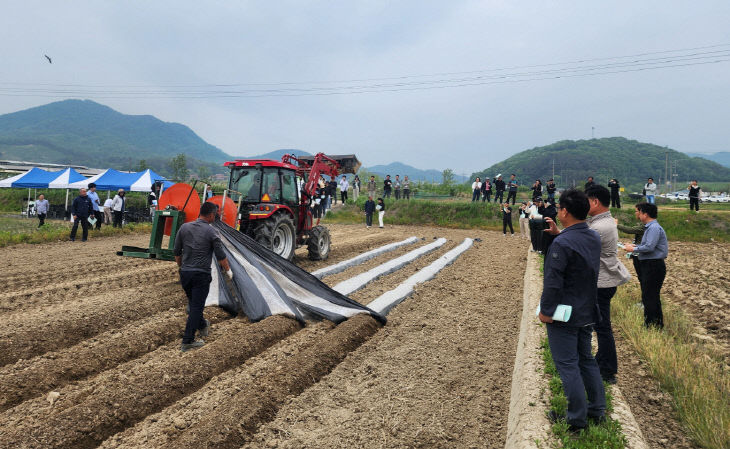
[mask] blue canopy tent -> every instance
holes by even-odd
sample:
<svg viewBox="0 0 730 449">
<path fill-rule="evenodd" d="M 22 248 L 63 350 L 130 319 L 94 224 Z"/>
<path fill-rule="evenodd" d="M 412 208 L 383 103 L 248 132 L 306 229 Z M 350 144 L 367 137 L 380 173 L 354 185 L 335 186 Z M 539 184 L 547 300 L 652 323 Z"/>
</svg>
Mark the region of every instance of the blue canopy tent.
<svg viewBox="0 0 730 449">
<path fill-rule="evenodd" d="M 109 169 L 101 174 L 84 181 L 71 184 L 69 188 L 84 188 L 89 182 L 95 182 L 98 191 L 107 191 L 123 189 L 126 191 L 150 192 L 152 184 L 156 181 L 163 181 L 163 189 L 166 189 L 175 183 L 166 180 L 165 178 L 149 169 L 141 172 L 124 173 L 113 169 Z"/>
<path fill-rule="evenodd" d="M 68 190 L 71 183 L 78 182 L 82 182 L 87 179 L 72 168 L 58 171 L 48 171 L 35 167 L 25 173 L 0 181 L 0 187 L 13 188 L 28 188 L 28 203 L 30 203 L 30 189 L 47 188 L 59 188 L 67 190 L 66 201 L 66 209 L 68 202 Z"/>
</svg>

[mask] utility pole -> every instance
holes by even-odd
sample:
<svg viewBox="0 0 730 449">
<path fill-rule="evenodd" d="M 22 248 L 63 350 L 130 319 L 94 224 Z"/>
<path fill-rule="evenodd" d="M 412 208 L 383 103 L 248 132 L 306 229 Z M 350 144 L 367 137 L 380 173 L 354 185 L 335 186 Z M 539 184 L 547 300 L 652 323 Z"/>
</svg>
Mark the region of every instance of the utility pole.
<svg viewBox="0 0 730 449">
<path fill-rule="evenodd" d="M 592 126 L 591 129 L 592 135 L 592 139 L 596 138 L 594 137 L 594 133 L 595 127 Z"/>
<path fill-rule="evenodd" d="M 555 161 L 553 157 L 552 162 L 552 179 L 554 179 L 555 175 Z"/>
<path fill-rule="evenodd" d="M 668 150 L 668 146 L 665 146 L 665 176 L 664 180 L 665 184 L 665 194 L 667 185 L 669 182 L 668 177 L 669 171 L 668 169 L 669 165 Z"/>
</svg>

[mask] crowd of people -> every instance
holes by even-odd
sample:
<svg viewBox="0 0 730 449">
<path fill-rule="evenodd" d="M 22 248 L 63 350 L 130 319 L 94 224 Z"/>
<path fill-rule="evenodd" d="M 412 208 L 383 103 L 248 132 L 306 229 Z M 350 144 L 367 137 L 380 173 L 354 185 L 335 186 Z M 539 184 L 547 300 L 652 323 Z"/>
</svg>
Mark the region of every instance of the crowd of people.
<svg viewBox="0 0 730 449">
<path fill-rule="evenodd" d="M 618 360 L 611 322 L 611 300 L 621 285 L 632 277 L 618 257 L 618 248 L 623 247 L 632 259 L 640 285 L 645 326 L 660 329 L 664 326 L 660 297 L 660 293 L 666 273 L 665 260 L 668 254 L 668 245 L 665 232 L 657 221 L 657 206 L 647 201 L 635 204 L 635 215 L 641 224 L 633 227 L 621 226 L 611 215 L 612 192 L 607 188 L 588 179 L 584 191 L 569 189 L 559 196 L 556 217 L 544 217 L 544 228 L 539 231 L 546 237 L 533 249 L 545 251 L 543 291 L 538 314 L 540 321 L 546 323 L 549 345 L 568 400 L 567 414 L 562 417 L 551 411 L 550 420 L 566 419 L 571 432 L 580 432 L 588 423 L 605 421 L 606 402 L 603 382 L 615 383 L 618 370 Z M 619 244 L 618 230 L 636 235 L 633 243 Z M 591 351 L 592 330 L 596 332 L 598 348 L 594 358 Z M 557 221 L 564 227 L 558 230 Z"/>
</svg>

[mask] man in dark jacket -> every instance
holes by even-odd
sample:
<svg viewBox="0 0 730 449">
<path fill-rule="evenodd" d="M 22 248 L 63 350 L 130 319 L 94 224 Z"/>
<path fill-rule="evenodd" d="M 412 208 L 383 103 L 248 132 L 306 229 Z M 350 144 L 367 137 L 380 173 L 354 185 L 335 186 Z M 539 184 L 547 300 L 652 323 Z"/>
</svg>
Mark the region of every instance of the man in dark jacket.
<svg viewBox="0 0 730 449">
<path fill-rule="evenodd" d="M 551 178 L 547 183 L 546 187 L 547 197 L 547 202 L 552 203 L 550 204 L 555 204 L 555 198 L 556 186 L 554 180 Z"/>
<path fill-rule="evenodd" d="M 558 218 L 565 227 L 561 233 L 553 220 L 546 219 L 551 227 L 546 232 L 557 236 L 549 248 L 545 258 L 543 288 L 538 318 L 546 324 L 549 346 L 568 401 L 567 416 L 563 417 L 551 412 L 550 419 L 555 421 L 566 417 L 570 432 L 578 432 L 587 426 L 588 420 L 599 421 L 604 419 L 606 406 L 605 393 L 598 365 L 591 353 L 592 325 L 598 322 L 597 285 L 600 266 L 601 242 L 599 235 L 588 227 L 585 220 L 590 209 L 588 198 L 584 193 L 570 188 L 559 197 Z M 571 307 L 571 314 L 560 322 L 556 313 L 559 305 Z"/>
<path fill-rule="evenodd" d="M 621 208 L 620 195 L 620 186 L 618 180 L 614 178 L 609 181 L 608 186 L 610 189 L 610 195 L 611 207 Z"/>
<path fill-rule="evenodd" d="M 494 182 L 495 194 L 494 203 L 498 203 L 499 201 L 500 205 L 503 201 L 503 196 L 505 189 L 505 183 L 502 179 L 502 175 L 498 175 Z"/>
<path fill-rule="evenodd" d="M 386 175 L 386 177 L 384 181 L 384 197 L 389 198 L 391 197 L 392 187 L 392 180 L 390 179 L 390 175 Z"/>
<path fill-rule="evenodd" d="M 87 241 L 90 224 L 88 221 L 89 216 L 93 214 L 93 206 L 91 201 L 87 195 L 87 190 L 82 187 L 78 196 L 73 201 L 71 211 L 74 221 L 70 236 L 70 241 L 75 241 L 75 239 L 79 223 L 81 223 L 82 229 L 82 240 L 83 242 Z"/>
<path fill-rule="evenodd" d="M 373 200 L 372 196 L 369 196 L 367 201 L 365 203 L 364 208 L 366 219 L 366 227 L 369 228 L 372 226 L 372 220 L 373 214 L 375 211 L 375 203 Z"/>
</svg>

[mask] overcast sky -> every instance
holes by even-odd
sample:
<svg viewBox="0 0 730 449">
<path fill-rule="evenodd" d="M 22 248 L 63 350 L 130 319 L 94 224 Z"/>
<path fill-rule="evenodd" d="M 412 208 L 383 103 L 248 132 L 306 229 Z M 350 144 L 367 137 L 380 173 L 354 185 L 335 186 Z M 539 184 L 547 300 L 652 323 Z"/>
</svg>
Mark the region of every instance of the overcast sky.
<svg viewBox="0 0 730 449">
<path fill-rule="evenodd" d="M 450 1 L 284 2 L 97 1 L 60 2 L 35 1 L 7 2 L 0 19 L 0 113 L 12 112 L 66 98 L 89 98 L 127 114 L 151 114 L 165 121 L 184 123 L 208 142 L 233 155 L 255 155 L 282 148 L 296 148 L 312 152 L 355 153 L 366 166 L 400 161 L 421 168 L 451 168 L 467 175 L 520 151 L 564 139 L 590 138 L 593 126 L 597 137 L 623 136 L 688 152 L 730 151 L 730 62 L 707 63 L 730 58 L 730 1 Z M 626 69 L 652 68 L 662 64 L 685 66 L 630 72 Z M 657 53 L 701 47 L 710 47 L 682 52 Z M 345 86 L 363 86 L 357 94 Z M 633 58 L 605 59 L 640 54 Z"/>
</svg>

